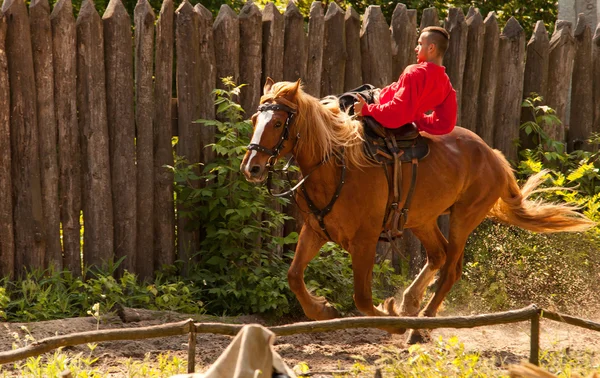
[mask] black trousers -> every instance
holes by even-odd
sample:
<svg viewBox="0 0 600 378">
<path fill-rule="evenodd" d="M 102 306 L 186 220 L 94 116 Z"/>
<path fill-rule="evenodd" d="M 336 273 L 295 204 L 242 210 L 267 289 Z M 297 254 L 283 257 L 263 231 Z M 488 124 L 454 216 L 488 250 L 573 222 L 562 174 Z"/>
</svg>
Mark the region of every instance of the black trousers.
<svg viewBox="0 0 600 378">
<path fill-rule="evenodd" d="M 337 96 L 339 100 L 340 108 L 345 111 L 349 109 L 349 114 L 354 115 L 353 104 L 358 101 L 358 95 L 362 96 L 368 104 L 375 103 L 375 93 L 376 89 L 373 85 L 369 84 L 363 84 L 363 85 Z"/>
</svg>

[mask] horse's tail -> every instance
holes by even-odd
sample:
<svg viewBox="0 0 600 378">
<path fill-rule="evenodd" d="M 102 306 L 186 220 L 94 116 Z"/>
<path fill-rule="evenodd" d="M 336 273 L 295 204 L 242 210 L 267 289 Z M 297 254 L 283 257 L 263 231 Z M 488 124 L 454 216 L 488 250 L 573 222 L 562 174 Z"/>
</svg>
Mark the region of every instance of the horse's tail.
<svg viewBox="0 0 600 378">
<path fill-rule="evenodd" d="M 530 177 L 520 189 L 510 165 L 499 151 L 495 151 L 503 166 L 506 179 L 506 187 L 501 196 L 490 211 L 489 215 L 498 219 L 503 222 L 514 225 L 532 231 L 546 233 L 568 231 L 574 232 L 585 231 L 595 226 L 597 224 L 577 211 L 577 207 L 567 204 L 549 203 L 539 199 L 535 200 L 528 199 L 532 194 L 549 190 L 556 190 L 560 188 L 538 189 L 539 185 L 543 183 L 543 177 L 547 172 L 543 171 Z"/>
</svg>

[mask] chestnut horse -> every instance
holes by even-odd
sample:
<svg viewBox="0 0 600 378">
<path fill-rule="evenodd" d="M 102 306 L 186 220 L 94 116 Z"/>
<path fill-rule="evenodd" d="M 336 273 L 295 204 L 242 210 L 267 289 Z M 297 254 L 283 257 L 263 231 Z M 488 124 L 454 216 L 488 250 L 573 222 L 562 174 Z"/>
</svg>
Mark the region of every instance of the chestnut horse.
<svg viewBox="0 0 600 378">
<path fill-rule="evenodd" d="M 288 273 L 288 281 L 307 317 L 317 320 L 331 319 L 339 314 L 324 298 L 314 296 L 307 291 L 304 280 L 304 270 L 326 242 L 332 240 L 351 254 L 354 282 L 354 301 L 359 311 L 370 316 L 418 316 L 426 289 L 439 271 L 435 293 L 421 312 L 421 316 L 434 317 L 451 287 L 461 276 L 464 247 L 469 235 L 487 216 L 536 232 L 583 231 L 596 225 L 569 205 L 527 200 L 543 180 L 543 172 L 532 176 L 520 189 L 508 162 L 500 152 L 491 148 L 478 136 L 467 129 L 456 127 L 450 134 L 439 136 L 424 134 L 430 147 L 430 155 L 421 161 L 407 226 L 421 241 L 427 252 L 426 264 L 412 283 L 404 292 L 401 306 L 397 306 L 391 297 L 378 307 L 373 306 L 371 284 L 377 242 L 382 231 L 384 219 L 391 195 L 384 169 L 368 159 L 363 150 L 363 129 L 361 123 L 340 109 L 336 98 L 331 96 L 320 100 L 305 93 L 298 82 L 274 82 L 268 78 L 258 112 L 252 116 L 254 131 L 250 145 L 241 164 L 241 170 L 250 182 L 262 182 L 271 166 L 281 156 L 292 153 L 304 177 L 303 190 L 296 193 L 297 206 L 308 213 L 300 233 L 294 258 Z M 450 213 L 448 241 L 437 226 L 437 218 L 444 213 Z M 409 342 L 424 341 L 428 335 L 425 331 L 411 330 Z M 325 217 L 315 216 L 315 209 L 331 208 Z M 402 183 L 403 202 L 409 189 L 409 179 Z M 411 164 L 404 164 L 402 177 L 410 177 Z"/>
</svg>

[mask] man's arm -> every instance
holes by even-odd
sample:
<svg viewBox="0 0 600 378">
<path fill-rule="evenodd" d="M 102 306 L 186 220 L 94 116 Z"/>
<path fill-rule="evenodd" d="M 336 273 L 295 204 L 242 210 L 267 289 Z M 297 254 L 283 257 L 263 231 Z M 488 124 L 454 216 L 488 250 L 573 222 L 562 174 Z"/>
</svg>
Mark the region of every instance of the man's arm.
<svg viewBox="0 0 600 378">
<path fill-rule="evenodd" d="M 407 123 L 411 122 L 414 118 L 414 101 L 417 97 L 417 85 L 411 74 L 403 74 L 399 80 L 398 90 L 391 101 L 383 104 L 370 104 L 362 106 L 362 116 L 371 116 L 386 128 L 397 128 L 402 126 Z"/>
<path fill-rule="evenodd" d="M 430 115 L 423 115 L 423 117 L 416 121 L 417 126 L 420 131 L 424 131 L 430 134 L 437 135 L 443 135 L 451 132 L 455 126 L 457 118 L 457 102 L 455 89 L 451 88 L 450 92 L 444 101 L 438 106 L 434 110 Z"/>
</svg>

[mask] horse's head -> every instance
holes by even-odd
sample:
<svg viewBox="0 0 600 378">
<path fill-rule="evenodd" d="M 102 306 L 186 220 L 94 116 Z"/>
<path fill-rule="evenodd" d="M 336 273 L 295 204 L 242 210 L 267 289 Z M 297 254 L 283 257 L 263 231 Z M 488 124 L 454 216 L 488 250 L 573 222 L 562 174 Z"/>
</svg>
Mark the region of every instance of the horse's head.
<svg viewBox="0 0 600 378">
<path fill-rule="evenodd" d="M 270 166 L 274 165 L 278 158 L 292 152 L 294 142 L 290 142 L 291 129 L 298 105 L 294 101 L 300 86 L 300 80 L 294 83 L 286 82 L 274 83 L 272 79 L 268 78 L 264 87 L 264 94 L 257 112 L 251 118 L 254 129 L 251 141 L 240 168 L 249 182 L 260 182 L 264 180 Z"/>
</svg>

